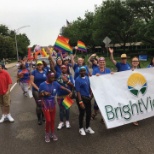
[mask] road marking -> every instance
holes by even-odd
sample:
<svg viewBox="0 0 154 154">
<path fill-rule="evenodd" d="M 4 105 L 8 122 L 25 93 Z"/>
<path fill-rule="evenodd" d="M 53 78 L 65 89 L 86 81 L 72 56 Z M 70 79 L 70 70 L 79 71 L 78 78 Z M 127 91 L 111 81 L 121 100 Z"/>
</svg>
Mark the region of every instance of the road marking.
<svg viewBox="0 0 154 154">
<path fill-rule="evenodd" d="M 17 83 L 16 83 L 11 87 L 10 91 L 12 91 L 14 87 L 15 87 Z"/>
</svg>

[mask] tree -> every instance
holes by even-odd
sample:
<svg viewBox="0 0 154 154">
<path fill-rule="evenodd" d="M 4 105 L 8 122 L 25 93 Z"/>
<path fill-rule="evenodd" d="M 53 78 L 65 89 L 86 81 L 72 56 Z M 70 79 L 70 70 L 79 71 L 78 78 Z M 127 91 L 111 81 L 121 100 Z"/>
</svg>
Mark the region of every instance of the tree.
<svg viewBox="0 0 154 154">
<path fill-rule="evenodd" d="M 149 44 L 153 45 L 154 43 L 154 12 L 154 1 L 152 0 L 127 0 L 126 3 L 130 10 L 133 15 L 134 13 L 134 18 L 139 21 L 137 27 L 138 27 L 137 32 L 137 37 L 142 41 Z"/>
</svg>

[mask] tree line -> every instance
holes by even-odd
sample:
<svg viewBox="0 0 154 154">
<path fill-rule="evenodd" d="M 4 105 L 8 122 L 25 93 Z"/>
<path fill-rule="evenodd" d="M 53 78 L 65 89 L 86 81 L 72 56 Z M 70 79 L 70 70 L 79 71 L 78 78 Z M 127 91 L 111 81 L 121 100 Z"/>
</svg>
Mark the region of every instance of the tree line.
<svg viewBox="0 0 154 154">
<path fill-rule="evenodd" d="M 112 39 L 112 44 L 118 43 L 122 43 L 124 50 L 125 48 L 126 43 L 138 42 L 138 41 L 148 45 L 154 45 L 154 1 L 152 0 L 127 0 L 123 1 L 119 0 L 107 0 L 102 2 L 103 3 L 99 6 L 95 6 L 95 8 L 94 12 L 92 12 L 86 11 L 84 17 L 84 18 L 79 17 L 71 23 L 69 23 L 67 27 L 64 27 L 62 31 L 62 35 L 69 38 L 70 40 L 70 44 L 75 47 L 77 40 L 79 40 L 84 41 L 86 45 L 92 48 L 95 46 L 99 45 L 103 45 L 103 39 L 107 36 Z"/>
<path fill-rule="evenodd" d="M 0 24 L 0 59 L 5 58 L 13 58 L 13 56 L 16 60 L 16 55 L 17 55 L 16 51 L 15 36 L 15 30 L 11 30 L 5 25 Z M 26 35 L 27 34 L 16 34 L 17 41 L 18 45 L 18 48 L 19 56 L 22 57 L 26 55 L 27 55 L 27 47 L 30 45 L 30 41 Z"/>
</svg>

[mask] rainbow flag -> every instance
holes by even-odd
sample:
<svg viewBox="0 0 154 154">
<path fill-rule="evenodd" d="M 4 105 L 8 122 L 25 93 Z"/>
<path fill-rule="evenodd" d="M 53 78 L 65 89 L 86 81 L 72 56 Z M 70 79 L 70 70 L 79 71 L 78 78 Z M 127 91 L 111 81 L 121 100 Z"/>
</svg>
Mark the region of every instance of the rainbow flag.
<svg viewBox="0 0 154 154">
<path fill-rule="evenodd" d="M 70 40 L 62 36 L 58 36 L 54 46 L 55 49 L 57 49 L 67 52 L 71 54 L 73 53 L 72 48 L 68 43 L 69 41 Z"/>
<path fill-rule="evenodd" d="M 67 109 L 68 109 L 73 105 L 74 101 L 68 96 L 66 96 L 62 103 L 63 106 Z"/>
<path fill-rule="evenodd" d="M 87 49 L 85 45 L 82 41 L 78 41 L 77 44 L 78 50 L 82 50 L 81 51 L 87 52 Z"/>
</svg>

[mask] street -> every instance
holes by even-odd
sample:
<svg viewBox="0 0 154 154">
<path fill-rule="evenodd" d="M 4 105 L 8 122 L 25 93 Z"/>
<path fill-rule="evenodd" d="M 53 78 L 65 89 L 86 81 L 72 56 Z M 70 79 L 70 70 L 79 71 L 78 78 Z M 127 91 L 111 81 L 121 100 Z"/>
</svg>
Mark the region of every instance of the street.
<svg viewBox="0 0 154 154">
<path fill-rule="evenodd" d="M 101 117 L 100 112 L 96 119 L 91 121 L 91 126 L 96 133 L 93 135 L 88 134 L 85 136 L 81 136 L 78 132 L 78 109 L 75 103 L 71 108 L 71 113 L 70 118 L 71 128 L 69 129 L 64 128 L 59 131 L 56 129 L 56 133 L 58 137 L 58 142 L 51 141 L 50 143 L 45 143 L 44 138 L 44 123 L 41 127 L 37 124 L 37 120 L 35 112 L 35 104 L 34 100 L 24 96 L 18 84 L 11 90 L 11 113 L 16 122 L 12 123 L 7 122 L 0 124 L 0 154 L 50 154 L 112 154 L 154 154 L 154 145 L 153 147 L 154 139 L 154 117 L 139 122 L 139 126 L 134 126 L 133 124 L 129 124 L 124 126 L 108 130 L 106 129 L 105 124 L 101 123 Z M 14 84 L 16 81 L 16 76 L 17 68 L 13 67 L 8 69 L 8 71 L 11 75 Z M 56 122 L 56 128 L 59 121 L 59 114 L 58 107 L 57 105 Z M 0 115 L 1 117 L 1 110 Z"/>
</svg>

